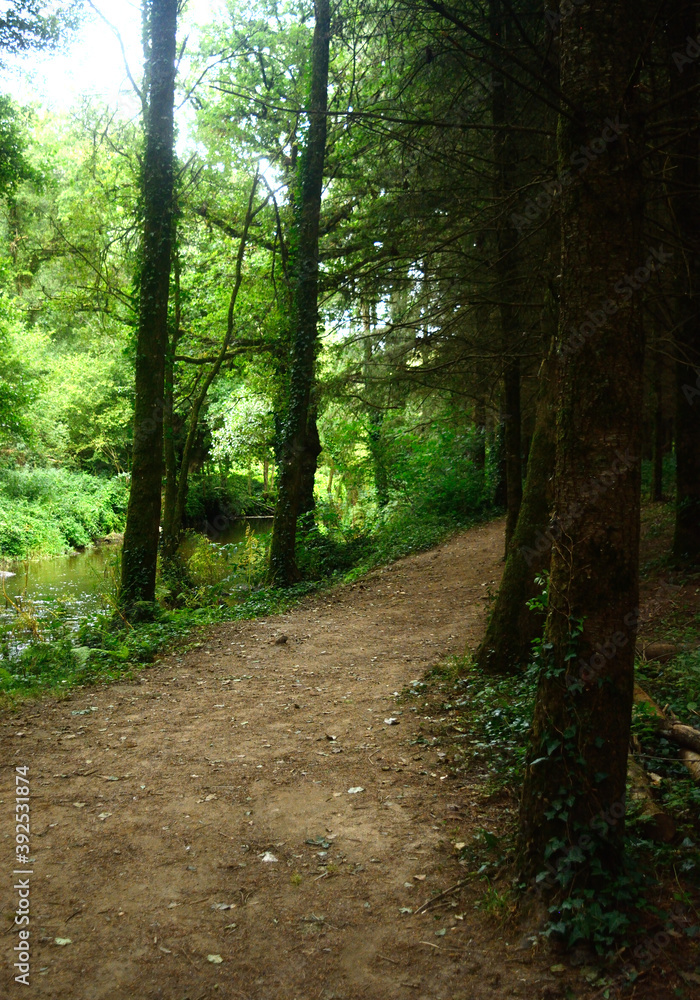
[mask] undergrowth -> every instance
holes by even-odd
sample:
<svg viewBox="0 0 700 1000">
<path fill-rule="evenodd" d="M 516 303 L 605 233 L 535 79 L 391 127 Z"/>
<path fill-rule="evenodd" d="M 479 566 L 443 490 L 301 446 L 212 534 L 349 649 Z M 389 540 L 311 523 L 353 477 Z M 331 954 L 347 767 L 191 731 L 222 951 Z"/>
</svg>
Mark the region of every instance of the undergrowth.
<svg viewBox="0 0 700 1000">
<path fill-rule="evenodd" d="M 128 498 L 128 477 L 101 478 L 84 473 L 62 469 L 26 467 L 0 468 L 0 558 L 21 559 L 33 556 L 59 555 L 71 549 L 84 547 L 97 538 L 123 529 Z"/>
<path fill-rule="evenodd" d="M 683 932 L 691 937 L 700 935 L 700 917 L 693 902 L 700 888 L 700 856 L 697 833 L 700 822 L 700 791 L 678 759 L 678 748 L 659 734 L 643 710 L 636 709 L 633 730 L 643 747 L 640 759 L 651 773 L 658 801 L 675 817 L 679 833 L 669 845 L 650 842 L 642 805 L 628 797 L 626 817 L 627 855 L 625 870 L 595 890 L 578 887 L 566 863 L 576 851 L 553 850 L 554 868 L 542 873 L 542 882 L 532 886 L 518 884 L 517 812 L 524 771 L 537 682 L 536 668 L 502 676 L 485 673 L 465 658 L 455 658 L 433 669 L 423 681 L 412 683 L 401 698 L 404 705 L 419 716 L 429 712 L 414 745 L 439 750 L 440 767 L 460 779 L 478 783 L 481 801 L 490 802 L 491 817 L 460 850 L 460 861 L 474 880 L 482 882 L 484 887 L 474 906 L 501 922 L 514 912 L 521 893 L 550 896 L 549 917 L 540 933 L 569 947 L 581 941 L 590 944 L 602 957 L 609 957 L 621 948 L 631 947 L 653 927 L 665 927 L 672 918 L 680 927 L 677 907 L 683 908 Z M 638 673 L 646 688 L 684 720 L 700 705 L 700 653 L 684 654 L 667 664 L 638 664 Z M 659 886 L 671 884 L 671 891 L 659 902 Z M 438 723 L 440 736 L 430 736 Z M 670 918 L 669 906 L 676 908 Z"/>
</svg>

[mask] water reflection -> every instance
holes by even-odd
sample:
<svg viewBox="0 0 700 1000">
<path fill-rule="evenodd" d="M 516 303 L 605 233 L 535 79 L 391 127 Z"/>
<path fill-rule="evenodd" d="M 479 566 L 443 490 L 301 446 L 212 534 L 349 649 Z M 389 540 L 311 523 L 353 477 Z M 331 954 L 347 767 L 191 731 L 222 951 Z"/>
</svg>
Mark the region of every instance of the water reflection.
<svg viewBox="0 0 700 1000">
<path fill-rule="evenodd" d="M 0 624 L 14 620 L 15 613 L 10 605 L 30 602 L 37 617 L 45 619 L 59 613 L 62 620 L 75 627 L 83 620 L 112 605 L 115 597 L 120 544 L 97 545 L 88 550 L 50 559 L 5 563 L 4 572 L 14 574 L 0 578 Z M 247 526 L 256 535 L 266 535 L 272 528 L 272 518 L 252 518 L 233 522 L 210 540 L 216 544 L 228 545 L 245 543 Z M 192 535 L 183 544 L 182 551 L 186 558 L 192 552 L 198 536 Z"/>
</svg>

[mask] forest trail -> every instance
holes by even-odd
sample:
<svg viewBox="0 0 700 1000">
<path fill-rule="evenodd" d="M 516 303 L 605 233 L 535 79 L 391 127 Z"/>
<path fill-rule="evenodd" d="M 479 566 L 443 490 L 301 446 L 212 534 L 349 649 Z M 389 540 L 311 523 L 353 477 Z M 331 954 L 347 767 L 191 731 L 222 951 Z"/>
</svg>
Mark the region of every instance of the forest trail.
<svg viewBox="0 0 700 1000">
<path fill-rule="evenodd" d="M 31 797 L 31 996 L 65 1000 L 119 1000 L 127 998 L 286 1000 L 390 1000 L 409 997 L 449 1000 L 557 995 L 564 984 L 527 953 L 505 944 L 503 931 L 474 907 L 475 894 L 454 896 L 460 903 L 417 916 L 407 912 L 463 877 L 452 843 L 467 840 L 484 822 L 478 789 L 446 775 L 438 748 L 415 742 L 420 728 L 433 722 L 394 696 L 443 657 L 475 644 L 483 627 L 488 591 L 496 586 L 502 568 L 503 524 L 500 520 L 460 534 L 434 550 L 379 569 L 358 583 L 311 596 L 285 615 L 211 627 L 201 643 L 172 653 L 128 683 L 77 691 L 65 700 L 34 703 L 2 720 L 2 996 L 21 995 L 9 963 L 18 934 L 11 925 L 18 902 L 13 887 L 12 784 L 15 766 L 29 766 Z"/>
</svg>

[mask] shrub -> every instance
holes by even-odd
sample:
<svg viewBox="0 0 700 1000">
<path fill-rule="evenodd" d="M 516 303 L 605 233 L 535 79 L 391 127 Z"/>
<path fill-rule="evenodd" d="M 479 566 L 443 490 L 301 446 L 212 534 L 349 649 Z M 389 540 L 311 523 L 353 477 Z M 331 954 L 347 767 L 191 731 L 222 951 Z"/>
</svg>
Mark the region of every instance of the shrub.
<svg viewBox="0 0 700 1000">
<path fill-rule="evenodd" d="M 26 466 L 0 469 L 0 556 L 11 558 L 24 558 L 34 555 L 58 555 L 71 548 L 82 547 L 99 537 L 124 527 L 128 497 L 128 477 L 122 476 L 105 479 L 67 470 Z"/>
</svg>

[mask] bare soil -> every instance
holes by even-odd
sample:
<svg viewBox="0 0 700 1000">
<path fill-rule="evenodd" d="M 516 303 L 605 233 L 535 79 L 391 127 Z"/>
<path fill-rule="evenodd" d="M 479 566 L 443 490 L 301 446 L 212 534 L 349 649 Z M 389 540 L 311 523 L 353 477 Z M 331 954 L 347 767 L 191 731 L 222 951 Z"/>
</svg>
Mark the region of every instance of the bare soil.
<svg viewBox="0 0 700 1000">
<path fill-rule="evenodd" d="M 93 1000 L 130 998 L 284 1000 L 368 1000 L 593 997 L 579 972 L 544 950 L 534 951 L 517 928 L 502 926 L 475 905 L 485 887 L 470 884 L 420 915 L 412 913 L 435 894 L 452 887 L 465 876 L 454 847 L 495 818 L 480 781 L 448 774 L 440 744 L 415 743 L 420 727 L 440 733 L 440 718 L 415 712 L 397 694 L 445 657 L 475 646 L 482 631 L 489 590 L 494 591 L 502 568 L 503 522 L 495 522 L 459 535 L 433 551 L 400 561 L 355 584 L 312 596 L 284 615 L 211 627 L 202 641 L 174 650 L 131 682 L 77 691 L 65 699 L 30 703 L 0 718 L 0 815 L 1 995 Z M 14 883 L 14 773 L 23 764 L 29 768 L 31 808 L 31 990 L 14 982 L 17 894 Z"/>
</svg>

